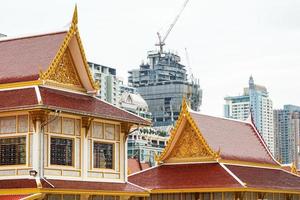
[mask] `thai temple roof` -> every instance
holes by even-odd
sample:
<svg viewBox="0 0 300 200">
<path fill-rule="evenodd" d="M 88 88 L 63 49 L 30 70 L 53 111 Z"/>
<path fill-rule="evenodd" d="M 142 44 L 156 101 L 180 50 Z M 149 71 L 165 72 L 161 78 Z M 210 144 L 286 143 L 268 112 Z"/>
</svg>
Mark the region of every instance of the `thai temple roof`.
<svg viewBox="0 0 300 200">
<path fill-rule="evenodd" d="M 205 115 L 191 111 L 190 112 L 191 116 L 199 130 L 208 144 L 215 152 L 220 151 L 220 158 L 228 160 L 237 160 L 242 161 L 263 163 L 270 164 L 278 164 L 271 154 L 262 138 L 255 128 L 252 123 L 222 118 Z"/>
<path fill-rule="evenodd" d="M 155 193 L 175 191 L 204 191 L 237 190 L 244 191 L 256 189 L 266 191 L 282 190 L 289 191 L 300 192 L 300 178 L 297 173 L 286 171 L 279 162 L 275 160 L 261 137 L 252 123 L 204 115 L 191 110 L 184 101 L 182 107 L 182 111 L 165 149 L 157 159 L 160 165 L 129 175 L 129 181 Z"/>
<path fill-rule="evenodd" d="M 136 115 L 105 102 L 96 97 L 99 87 L 92 77 L 88 65 L 77 25 L 77 9 L 75 9 L 71 25 L 67 31 L 66 30 L 35 35 L 30 35 L 13 38 L 5 38 L 0 40 L 0 71 L 5 73 L 0 73 L 0 111 L 7 111 L 11 110 L 40 108 L 54 110 L 58 110 L 75 114 L 114 120 L 135 124 L 146 125 L 150 125 L 150 122 Z"/>
<path fill-rule="evenodd" d="M 0 73 L 0 83 L 7 83 L 25 81 L 29 81 L 38 80 L 40 71 L 46 71 L 54 58 L 66 36 L 67 31 L 60 32 L 52 33 L 47 33 L 38 35 L 28 36 L 10 39 L 0 40 L 0 71 L 5 73 Z"/>
</svg>

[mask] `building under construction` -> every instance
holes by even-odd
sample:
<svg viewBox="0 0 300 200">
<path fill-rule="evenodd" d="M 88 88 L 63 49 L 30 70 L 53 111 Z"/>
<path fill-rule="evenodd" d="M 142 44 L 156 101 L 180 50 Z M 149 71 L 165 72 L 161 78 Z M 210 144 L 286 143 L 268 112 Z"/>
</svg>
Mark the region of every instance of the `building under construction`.
<svg viewBox="0 0 300 200">
<path fill-rule="evenodd" d="M 199 110 L 202 99 L 202 91 L 200 87 L 198 79 L 190 78 L 193 80 L 188 80 L 187 72 L 184 65 L 180 64 L 180 57 L 174 53 L 155 51 L 150 51 L 148 54 L 148 62 L 141 64 L 139 69 L 129 71 L 128 83 L 137 88 L 138 91 L 146 101 L 149 107 L 149 110 L 152 114 L 153 122 L 154 126 L 166 126 L 174 124 L 179 115 L 182 101 L 184 97 L 188 99 L 193 110 Z"/>
</svg>

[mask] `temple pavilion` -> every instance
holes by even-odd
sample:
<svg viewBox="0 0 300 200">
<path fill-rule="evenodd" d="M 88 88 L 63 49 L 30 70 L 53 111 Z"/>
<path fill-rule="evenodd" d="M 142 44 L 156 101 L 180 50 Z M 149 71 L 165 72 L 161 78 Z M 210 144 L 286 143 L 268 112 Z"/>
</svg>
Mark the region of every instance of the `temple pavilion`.
<svg viewBox="0 0 300 200">
<path fill-rule="evenodd" d="M 96 97 L 99 86 L 93 79 L 89 70 L 77 24 L 77 10 L 76 8 L 69 29 L 56 32 L 12 38 L 0 39 L 0 200 L 9 199 L 84 200 L 222 200 L 250 200 L 254 199 L 293 200 L 300 199 L 300 179 L 294 166 L 288 170 L 275 160 L 251 120 L 246 122 L 220 118 L 200 114 L 190 110 L 186 102 L 183 102 L 180 116 L 163 153 L 157 157 L 158 166 L 131 174 L 128 178 L 126 139 L 132 128 L 140 126 L 149 126 L 150 122 L 142 118 L 104 102 Z"/>
<path fill-rule="evenodd" d="M 245 122 L 229 119 L 219 118 L 200 114 L 191 110 L 185 102 L 183 102 L 181 114 L 173 131 L 166 147 L 162 154 L 157 159 L 160 165 L 129 175 L 128 181 L 141 187 L 150 193 L 148 200 L 235 200 L 254 200 L 258 199 L 279 200 L 296 200 L 300 199 L 300 178 L 297 173 L 297 171 L 293 166 L 289 172 L 278 162 L 274 158 L 251 120 Z"/>
<path fill-rule="evenodd" d="M 127 157 L 126 142 L 130 129 L 134 126 L 150 125 L 149 121 L 104 102 L 96 97 L 99 86 L 93 79 L 90 72 L 77 26 L 77 9 L 75 9 L 72 21 L 69 29 L 56 32 L 12 38 L 5 38 L 0 40 L 0 191 L 0 199 L 38 199 L 59 200 L 63 199 L 74 200 L 80 199 L 101 200 L 120 200 L 132 197 L 144 197 L 149 195 L 146 190 L 127 182 Z"/>
</svg>

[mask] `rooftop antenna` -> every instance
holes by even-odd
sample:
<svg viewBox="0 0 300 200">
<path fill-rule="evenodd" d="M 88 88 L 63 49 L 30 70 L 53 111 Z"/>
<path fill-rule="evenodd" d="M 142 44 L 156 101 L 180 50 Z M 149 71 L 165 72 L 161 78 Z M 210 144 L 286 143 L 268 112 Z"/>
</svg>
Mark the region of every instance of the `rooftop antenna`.
<svg viewBox="0 0 300 200">
<path fill-rule="evenodd" d="M 163 53 L 163 47 L 165 44 L 165 42 L 171 31 L 175 25 L 179 18 L 186 6 L 189 1 L 190 0 L 185 0 L 185 1 L 180 11 L 176 16 L 172 24 L 171 24 L 164 37 L 161 36 L 159 32 L 157 32 L 158 40 L 158 44 L 154 44 L 157 46 L 159 46 L 160 50 L 160 53 Z"/>
</svg>

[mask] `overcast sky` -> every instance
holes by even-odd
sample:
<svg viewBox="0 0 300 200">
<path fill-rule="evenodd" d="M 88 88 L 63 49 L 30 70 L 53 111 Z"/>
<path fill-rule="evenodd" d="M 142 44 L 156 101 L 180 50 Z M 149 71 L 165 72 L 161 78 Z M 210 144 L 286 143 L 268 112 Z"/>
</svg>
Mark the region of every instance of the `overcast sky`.
<svg viewBox="0 0 300 200">
<path fill-rule="evenodd" d="M 255 83 L 266 86 L 273 101 L 275 108 L 279 108 L 286 104 L 293 104 L 300 105 L 300 0 L 190 0 L 181 17 L 166 41 L 166 49 L 178 52 L 182 59 L 182 63 L 186 64 L 185 48 L 188 49 L 191 69 L 194 75 L 200 79 L 200 83 L 203 90 L 203 103 L 200 110 L 204 113 L 222 116 L 223 112 L 224 96 L 241 94 L 243 87 L 247 86 L 249 77 L 252 73 Z M 88 59 L 93 62 L 117 68 L 117 74 L 127 80 L 127 71 L 138 67 L 142 60 L 146 61 L 147 51 L 155 49 L 154 45 L 157 41 L 156 32 L 160 31 L 163 36 L 183 4 L 184 0 L 83 0 L 79 1 L 55 0 L 48 1 L 32 0 L 21 1 L 13 0 L 0 0 L 0 32 L 10 36 L 61 29 L 70 22 L 75 3 L 78 3 L 79 19 L 79 28 Z"/>
</svg>

